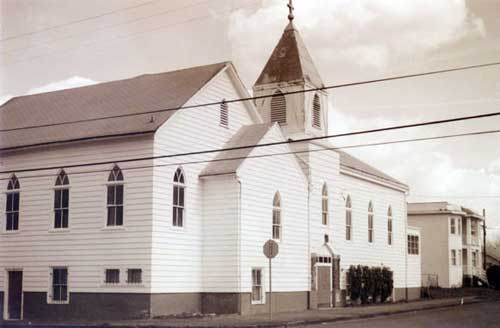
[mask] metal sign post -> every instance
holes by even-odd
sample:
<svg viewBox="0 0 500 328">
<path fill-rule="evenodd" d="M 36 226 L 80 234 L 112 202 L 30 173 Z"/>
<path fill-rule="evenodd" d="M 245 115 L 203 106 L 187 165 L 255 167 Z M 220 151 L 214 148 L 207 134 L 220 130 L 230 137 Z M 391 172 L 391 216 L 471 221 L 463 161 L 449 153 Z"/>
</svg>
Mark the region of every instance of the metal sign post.
<svg viewBox="0 0 500 328">
<path fill-rule="evenodd" d="M 269 312 L 270 320 L 272 320 L 272 258 L 276 257 L 279 252 L 279 245 L 273 240 L 269 240 L 264 244 L 263 251 L 264 255 L 269 259 Z"/>
</svg>

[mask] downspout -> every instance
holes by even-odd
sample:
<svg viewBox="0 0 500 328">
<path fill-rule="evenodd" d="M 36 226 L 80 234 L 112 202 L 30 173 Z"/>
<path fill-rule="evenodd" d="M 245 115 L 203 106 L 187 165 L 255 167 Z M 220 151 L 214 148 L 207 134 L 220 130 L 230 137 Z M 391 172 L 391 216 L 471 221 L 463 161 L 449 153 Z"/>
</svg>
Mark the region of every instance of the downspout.
<svg viewBox="0 0 500 328">
<path fill-rule="evenodd" d="M 404 241 L 403 247 L 405 255 L 405 299 L 407 303 L 408 301 L 408 249 L 407 251 L 408 244 L 407 246 L 408 240 L 408 207 L 407 196 L 407 192 L 405 192 L 405 214 L 404 212 L 405 218 L 404 216 L 405 222 L 405 234 L 403 239 Z"/>
<path fill-rule="evenodd" d="M 241 278 L 241 208 L 242 200 L 241 202 L 242 196 L 242 185 L 240 180 L 237 176 L 236 178 L 239 190 L 238 193 L 238 202 L 237 206 L 238 210 L 237 219 L 237 249 L 238 259 L 237 272 L 238 280 L 237 278 L 238 300 L 238 311 L 241 316 L 242 312 L 242 301 Z"/>
<path fill-rule="evenodd" d="M 308 277 L 309 292 L 308 303 L 308 308 L 311 309 L 311 304 L 310 299 L 311 301 L 312 284 L 311 286 L 312 274 L 313 274 L 311 265 L 312 261 L 311 256 L 311 245 L 310 224 L 310 204 L 311 184 L 311 180 L 309 177 L 307 184 L 307 224 L 308 222 L 307 229 L 308 238 L 307 242 L 308 248 L 308 252 L 307 256 L 308 260 L 307 265 L 309 274 Z"/>
<path fill-rule="evenodd" d="M 486 241 L 487 243 L 486 236 L 487 233 L 486 228 L 486 211 L 487 210 L 483 209 L 483 270 L 486 270 L 487 268 L 487 264 L 486 260 L 487 252 Z"/>
</svg>

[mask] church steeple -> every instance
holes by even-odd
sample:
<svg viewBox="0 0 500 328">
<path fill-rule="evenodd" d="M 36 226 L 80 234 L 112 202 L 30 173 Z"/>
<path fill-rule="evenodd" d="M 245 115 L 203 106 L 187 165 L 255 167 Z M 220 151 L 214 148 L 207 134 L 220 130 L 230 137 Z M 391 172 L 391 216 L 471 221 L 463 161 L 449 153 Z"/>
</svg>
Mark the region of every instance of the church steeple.
<svg viewBox="0 0 500 328">
<path fill-rule="evenodd" d="M 297 93 L 297 91 L 304 91 L 312 89 L 322 89 L 324 85 L 319 73 L 298 31 L 293 22 L 295 17 L 293 12 L 294 8 L 291 0 L 289 0 L 288 7 L 289 11 L 288 18 L 289 22 L 272 54 L 253 87 L 255 96 L 273 96 L 269 98 L 263 98 L 256 101 L 257 108 L 266 121 L 279 123 L 286 135 L 292 138 L 307 135 L 325 135 L 328 130 L 328 98 L 326 91 Z M 293 92 L 287 96 L 286 92 Z"/>
<path fill-rule="evenodd" d="M 293 23 L 294 17 L 293 12 L 294 8 L 291 0 L 287 7 L 289 7 L 289 14 L 288 16 L 289 22 L 282 36 L 268 61 L 256 82 L 255 86 L 272 83 L 289 82 L 296 82 L 300 81 L 310 83 L 319 89 L 324 86 L 321 78 L 305 45 L 300 34 Z"/>
</svg>

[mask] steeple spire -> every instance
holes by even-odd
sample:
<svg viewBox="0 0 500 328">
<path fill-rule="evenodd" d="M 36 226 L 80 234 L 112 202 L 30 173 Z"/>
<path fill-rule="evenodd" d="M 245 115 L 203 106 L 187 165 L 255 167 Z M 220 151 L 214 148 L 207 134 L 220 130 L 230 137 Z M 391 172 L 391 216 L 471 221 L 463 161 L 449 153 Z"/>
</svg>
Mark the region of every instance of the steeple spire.
<svg viewBox="0 0 500 328">
<path fill-rule="evenodd" d="M 287 6 L 289 9 L 289 13 L 288 18 L 290 22 L 292 22 L 294 18 L 294 16 L 293 12 L 295 8 L 294 8 L 293 4 L 293 0 L 289 0 L 289 2 Z"/>
</svg>

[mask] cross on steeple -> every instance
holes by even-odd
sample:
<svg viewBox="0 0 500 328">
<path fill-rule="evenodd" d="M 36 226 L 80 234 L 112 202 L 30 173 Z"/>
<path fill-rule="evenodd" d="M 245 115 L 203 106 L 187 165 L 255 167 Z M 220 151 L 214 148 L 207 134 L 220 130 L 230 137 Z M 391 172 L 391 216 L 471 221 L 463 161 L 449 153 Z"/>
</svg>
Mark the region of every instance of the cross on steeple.
<svg viewBox="0 0 500 328">
<path fill-rule="evenodd" d="M 294 11 L 293 1 L 291 0 L 289 0 L 289 2 L 287 6 L 289 8 L 289 12 L 288 19 L 292 22 L 294 18 L 293 10 Z"/>
</svg>

